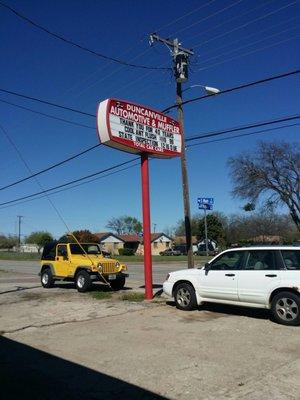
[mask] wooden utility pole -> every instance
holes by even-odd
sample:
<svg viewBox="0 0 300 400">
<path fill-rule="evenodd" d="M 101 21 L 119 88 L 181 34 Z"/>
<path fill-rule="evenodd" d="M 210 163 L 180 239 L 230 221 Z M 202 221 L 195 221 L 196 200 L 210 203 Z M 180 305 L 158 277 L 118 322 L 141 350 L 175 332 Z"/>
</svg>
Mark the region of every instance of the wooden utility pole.
<svg viewBox="0 0 300 400">
<path fill-rule="evenodd" d="M 183 48 L 177 39 L 171 40 L 164 39 L 155 34 L 150 34 L 150 44 L 152 44 L 156 41 L 163 43 L 171 49 L 174 63 L 174 74 L 176 81 L 176 100 L 178 112 L 178 120 L 181 126 L 182 138 L 181 168 L 182 174 L 183 199 L 184 207 L 184 215 L 185 231 L 188 262 L 188 268 L 194 268 L 194 262 L 192 241 L 191 220 L 190 208 L 189 187 L 187 169 L 185 145 L 184 123 L 184 119 L 182 101 L 182 83 L 188 81 L 188 60 L 189 56 L 194 54 L 192 50 Z"/>
</svg>

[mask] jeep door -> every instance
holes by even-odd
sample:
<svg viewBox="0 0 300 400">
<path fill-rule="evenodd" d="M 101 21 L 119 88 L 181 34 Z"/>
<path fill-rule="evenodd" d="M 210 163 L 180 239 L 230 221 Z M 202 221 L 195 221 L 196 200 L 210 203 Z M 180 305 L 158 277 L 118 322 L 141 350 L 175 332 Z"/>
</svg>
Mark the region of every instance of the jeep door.
<svg viewBox="0 0 300 400">
<path fill-rule="evenodd" d="M 202 269 L 200 272 L 199 293 L 201 297 L 213 300 L 214 299 L 219 300 L 238 301 L 237 282 L 240 265 L 241 265 L 244 253 L 241 251 L 229 251 L 222 254 L 209 265 L 209 269 Z"/>
<path fill-rule="evenodd" d="M 239 273 L 238 286 L 238 290 L 239 300 L 242 302 L 246 302 L 256 304 L 263 304 L 267 305 L 269 302 L 269 293 L 280 284 L 281 278 L 280 270 L 282 267 L 282 263 L 280 259 L 279 251 L 263 249 L 261 250 L 250 250 L 246 252 L 246 256 L 242 267 Z"/>
<path fill-rule="evenodd" d="M 57 245 L 56 251 L 56 255 L 54 264 L 55 270 L 55 275 L 64 277 L 69 275 L 70 264 L 69 259 L 67 245 Z"/>
</svg>

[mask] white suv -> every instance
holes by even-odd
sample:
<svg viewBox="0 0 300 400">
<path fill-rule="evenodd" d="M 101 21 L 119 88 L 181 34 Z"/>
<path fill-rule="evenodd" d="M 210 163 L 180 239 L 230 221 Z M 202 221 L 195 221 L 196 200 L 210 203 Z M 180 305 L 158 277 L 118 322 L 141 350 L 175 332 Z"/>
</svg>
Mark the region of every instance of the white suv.
<svg viewBox="0 0 300 400">
<path fill-rule="evenodd" d="M 273 317 L 277 322 L 287 325 L 300 325 L 300 247 L 291 247 L 266 246 L 260 247 L 239 248 L 227 250 L 219 254 L 203 267 L 196 269 L 188 269 L 172 272 L 168 276 L 163 285 L 164 294 L 174 297 L 177 308 L 184 310 L 191 310 L 205 302 L 219 303 L 252 307 L 270 309 Z"/>
</svg>

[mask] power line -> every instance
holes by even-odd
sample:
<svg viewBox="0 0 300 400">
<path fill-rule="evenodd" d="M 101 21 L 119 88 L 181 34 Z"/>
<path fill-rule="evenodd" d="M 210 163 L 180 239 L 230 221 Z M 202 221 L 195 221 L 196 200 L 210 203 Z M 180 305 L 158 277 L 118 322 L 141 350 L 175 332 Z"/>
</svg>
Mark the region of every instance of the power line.
<svg viewBox="0 0 300 400">
<path fill-rule="evenodd" d="M 260 35 L 264 32 L 278 27 L 292 21 L 292 20 L 299 19 L 300 17 L 299 15 L 294 17 L 286 19 L 286 20 L 281 22 L 277 24 L 275 24 L 261 30 L 257 30 L 249 35 L 247 35 L 243 37 L 238 38 L 237 40 L 231 41 L 225 45 L 218 47 L 212 49 L 201 53 L 201 57 L 202 57 L 210 53 L 218 51 L 230 46 L 231 46 L 242 41 L 243 40 L 249 39 L 250 37 L 257 36 L 259 33 Z"/>
<path fill-rule="evenodd" d="M 7 9 L 14 14 L 19 18 L 40 30 L 55 38 L 60 40 L 68 44 L 78 48 L 84 51 L 99 57 L 103 59 L 109 60 L 116 63 L 121 64 L 125 66 L 144 69 L 157 70 L 166 70 L 171 68 L 166 68 L 160 67 L 150 66 L 134 64 L 115 58 L 108 56 L 90 49 L 75 42 L 53 32 L 39 24 L 35 22 L 19 12 L 15 9 L 8 5 L 0 1 L 0 5 Z"/>
<path fill-rule="evenodd" d="M 250 47 L 265 41 L 275 36 L 277 36 L 283 33 L 297 29 L 299 29 L 299 26 L 292 26 L 278 32 L 272 33 L 271 35 L 265 36 L 261 39 L 253 42 L 249 44 L 237 47 L 233 49 L 222 54 L 218 54 L 205 60 L 205 62 L 209 62 L 211 60 L 228 55 L 233 53 L 239 50 L 244 49 L 248 47 Z M 274 46 L 278 44 L 278 42 L 275 42 L 270 46 Z M 257 49 L 254 50 L 257 51 Z M 201 69 L 201 68 L 202 67 L 198 68 Z M 296 18 L 291 18 L 294 19 Z"/>
<path fill-rule="evenodd" d="M 222 26 L 234 20 L 242 17 L 254 11 L 266 6 L 268 4 L 272 2 L 274 2 L 274 0 L 270 0 L 256 7 L 252 8 L 246 12 L 238 15 L 235 15 L 234 17 L 227 19 L 223 22 L 219 23 L 221 24 L 214 25 L 210 28 L 204 31 L 200 32 L 195 35 L 191 36 L 184 40 L 190 40 L 203 35 Z"/>
<path fill-rule="evenodd" d="M 102 175 L 99 177 L 94 178 L 84 182 L 79 183 L 70 187 L 66 187 L 64 188 L 50 193 L 48 196 L 51 195 L 57 194 L 64 191 L 70 190 L 75 188 L 104 178 L 124 171 L 134 167 L 141 164 L 138 162 L 127 167 L 119 169 L 119 170 Z M 38 196 L 33 198 L 22 201 L 19 201 L 15 200 L 15 203 L 1 207 L 0 208 L 1 209 L 3 209 L 14 206 L 40 199 L 47 197 L 46 194 L 44 195 Z"/>
<path fill-rule="evenodd" d="M 205 66 L 202 67 L 198 69 L 198 71 L 202 71 L 225 63 L 236 59 L 244 57 L 248 55 L 253 54 L 260 51 L 270 48 L 294 39 L 300 36 L 300 33 L 289 38 L 261 47 L 236 56 L 231 57 L 222 61 Z"/>
<path fill-rule="evenodd" d="M 86 149 L 68 158 L 50 166 L 26 177 L 9 184 L 5 186 L 0 187 L 0 191 L 9 188 L 26 181 L 35 177 L 41 174 L 51 170 L 68 162 L 75 159 L 84 154 L 102 145 L 99 143 Z"/>
<path fill-rule="evenodd" d="M 48 189 L 45 189 L 39 192 L 37 192 L 33 194 L 25 196 L 12 200 L 6 202 L 0 203 L 0 206 L 6 205 L 14 202 L 23 200 L 36 196 L 43 194 L 45 194 L 54 190 L 62 188 L 67 186 L 84 180 L 95 176 L 112 170 L 122 166 L 138 160 L 140 158 L 135 158 L 133 159 L 113 166 L 102 170 L 71 181 L 65 183 Z"/>
<path fill-rule="evenodd" d="M 268 13 L 258 17 L 243 24 L 237 27 L 216 36 L 198 44 L 193 46 L 194 49 L 204 45 L 205 44 L 210 43 L 210 42 L 225 36 L 229 34 L 245 27 L 255 22 L 263 19 L 278 12 L 291 6 L 299 2 L 299 0 L 298 0 L 291 2 L 279 8 Z"/>
<path fill-rule="evenodd" d="M 278 127 L 275 127 L 266 129 L 243 134 L 233 135 L 228 137 L 216 139 L 208 141 L 201 142 L 189 145 L 187 145 L 187 148 L 195 147 L 201 145 L 205 144 L 212 143 L 229 140 L 246 136 L 248 136 L 261 133 L 271 132 L 282 129 L 291 127 L 298 126 L 300 125 L 300 123 L 296 123 L 294 124 L 290 124 Z"/>
<path fill-rule="evenodd" d="M 44 104 L 52 106 L 58 108 L 73 112 L 87 116 L 95 118 L 97 116 L 94 114 L 88 113 L 80 110 L 65 106 L 61 105 L 45 100 L 40 99 L 35 97 L 30 96 L 0 88 L 0 92 L 1 92 L 13 95 L 19 97 L 38 102 Z"/>
<path fill-rule="evenodd" d="M 300 119 L 300 114 L 297 115 L 289 116 L 277 119 L 276 119 L 260 122 L 240 126 L 223 130 L 219 131 L 211 132 L 206 134 L 200 135 L 196 135 L 186 138 L 186 141 L 191 141 L 199 139 L 217 136 L 227 133 L 229 133 L 244 130 L 262 126 L 270 125 L 272 124 Z"/>
<path fill-rule="evenodd" d="M 245 0 L 238 0 L 233 3 L 203 18 L 198 21 L 194 22 L 194 23 L 187 26 L 177 31 L 176 30 L 176 35 L 194 26 L 215 16 L 227 10 L 240 3 Z M 173 34 L 169 36 L 174 36 L 175 33 Z"/>
<path fill-rule="evenodd" d="M 65 188 L 66 186 L 73 185 L 71 188 L 64 189 L 54 192 L 58 193 L 64 190 L 70 189 L 74 187 L 80 186 L 80 184 L 74 186 L 73 184 L 90 178 L 104 173 L 128 164 L 138 160 L 138 157 L 133 159 L 113 166 L 108 168 L 80 178 L 65 183 L 30 195 L 25 196 L 9 201 L 0 204 L 0 206 L 6 206 L 9 204 L 25 200 L 27 201 L 33 197 L 39 196 L 51 191 L 58 189 Z M 277 119 L 276 119 L 230 128 L 225 130 L 212 132 L 187 138 L 186 141 L 198 140 L 205 138 L 218 136 L 226 133 L 230 133 L 234 132 L 272 124 L 294 120 L 299 119 L 300 115 L 295 115 Z M 217 141 L 227 140 L 233 138 L 246 136 L 258 133 L 266 132 L 276 130 L 299 125 L 298 123 L 273 128 L 249 133 L 232 136 L 216 140 Z M 202 144 L 214 142 L 214 141 L 203 142 L 194 144 L 190 144 L 186 147 L 190 148 Z M 134 165 L 114 172 L 115 173 L 120 172 L 129 168 Z M 93 178 L 92 180 L 85 182 L 86 183 L 92 182 Z M 42 196 L 38 198 L 46 197 Z"/>
<path fill-rule="evenodd" d="M 77 126 L 86 128 L 90 129 L 95 130 L 95 127 L 90 126 L 83 124 L 75 122 L 62 118 L 58 117 L 42 112 L 34 110 L 30 108 L 1 99 L 0 98 L 0 102 L 10 105 L 14 107 L 22 109 L 33 113 L 39 115 L 56 120 L 67 123 Z"/>
<path fill-rule="evenodd" d="M 292 71 L 286 73 L 266 78 L 256 81 L 255 81 L 245 84 L 240 85 L 220 91 L 217 96 L 219 96 L 223 94 L 229 93 L 243 89 L 260 84 L 269 82 L 287 77 L 298 74 L 300 73 L 300 69 Z M 209 98 L 213 95 L 205 95 L 203 96 L 202 96 L 187 100 L 182 102 L 183 105 L 191 103 L 196 101 L 203 100 Z M 161 112 L 166 112 L 175 108 L 177 108 L 177 107 L 176 103 L 175 105 L 166 108 Z"/>
</svg>

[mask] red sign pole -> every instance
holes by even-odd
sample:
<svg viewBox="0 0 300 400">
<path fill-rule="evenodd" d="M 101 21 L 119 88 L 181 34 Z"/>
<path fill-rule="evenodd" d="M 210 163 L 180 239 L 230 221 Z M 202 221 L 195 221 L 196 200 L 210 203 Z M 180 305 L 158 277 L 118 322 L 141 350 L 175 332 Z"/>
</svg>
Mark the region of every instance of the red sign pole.
<svg viewBox="0 0 300 400">
<path fill-rule="evenodd" d="M 152 265 L 151 242 L 151 233 L 150 210 L 150 205 L 149 182 L 149 162 L 147 153 L 142 153 L 141 158 L 141 168 L 142 190 L 142 198 L 143 220 L 143 228 L 144 250 L 144 266 L 145 288 L 145 299 L 149 300 L 153 298 L 152 275 Z"/>
</svg>

